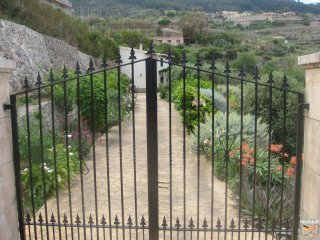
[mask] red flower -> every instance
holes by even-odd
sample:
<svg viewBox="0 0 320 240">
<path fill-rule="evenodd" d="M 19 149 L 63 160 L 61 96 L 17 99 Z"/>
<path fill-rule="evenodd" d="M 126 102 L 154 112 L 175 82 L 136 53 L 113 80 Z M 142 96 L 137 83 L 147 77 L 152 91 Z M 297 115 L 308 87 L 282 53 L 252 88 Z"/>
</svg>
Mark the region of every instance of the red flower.
<svg viewBox="0 0 320 240">
<path fill-rule="evenodd" d="M 287 169 L 286 175 L 288 176 L 292 176 L 294 173 L 294 168 L 290 167 Z"/>
<path fill-rule="evenodd" d="M 242 159 L 242 166 L 246 166 L 247 162 L 245 159 Z"/>
<path fill-rule="evenodd" d="M 271 144 L 270 147 L 270 151 L 273 152 L 280 152 L 282 150 L 283 146 L 282 144 Z"/>
<path fill-rule="evenodd" d="M 282 171 L 282 165 L 278 165 L 277 169 L 278 171 Z"/>
<path fill-rule="evenodd" d="M 296 156 L 292 156 L 290 160 L 290 165 L 291 163 L 294 167 L 296 165 L 297 161 L 297 160 Z"/>
<path fill-rule="evenodd" d="M 254 164 L 255 160 L 254 158 L 251 158 L 250 161 L 251 164 Z"/>
<path fill-rule="evenodd" d="M 242 149 L 246 151 L 248 149 L 249 145 L 246 143 L 245 142 L 242 146 Z"/>
</svg>

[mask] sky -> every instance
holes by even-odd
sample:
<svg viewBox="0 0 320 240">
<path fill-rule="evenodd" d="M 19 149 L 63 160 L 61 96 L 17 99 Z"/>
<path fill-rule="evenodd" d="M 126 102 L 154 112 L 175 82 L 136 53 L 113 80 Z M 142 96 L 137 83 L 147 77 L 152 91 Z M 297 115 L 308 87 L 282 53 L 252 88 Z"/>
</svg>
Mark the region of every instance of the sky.
<svg viewBox="0 0 320 240">
<path fill-rule="evenodd" d="M 320 2 L 320 0 L 300 0 L 300 2 L 309 3 L 316 3 Z"/>
</svg>

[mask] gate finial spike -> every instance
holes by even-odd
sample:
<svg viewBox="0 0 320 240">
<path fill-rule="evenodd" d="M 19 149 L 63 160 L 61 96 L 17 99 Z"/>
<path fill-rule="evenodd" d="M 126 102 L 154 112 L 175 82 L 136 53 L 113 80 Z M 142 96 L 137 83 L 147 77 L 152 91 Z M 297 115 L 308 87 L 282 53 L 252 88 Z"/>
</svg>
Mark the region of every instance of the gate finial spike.
<svg viewBox="0 0 320 240">
<path fill-rule="evenodd" d="M 120 52 L 119 52 L 116 59 L 115 63 L 118 65 L 119 65 L 124 62 L 121 60 L 121 57 Z"/>
<path fill-rule="evenodd" d="M 253 76 L 254 75 L 253 79 L 254 79 L 257 83 L 259 79 L 260 81 L 259 71 L 258 66 L 256 66 L 254 72 Z"/>
<path fill-rule="evenodd" d="M 66 65 L 65 64 L 63 68 L 63 72 L 62 76 L 64 80 L 67 79 L 68 76 L 67 71 Z"/>
<path fill-rule="evenodd" d="M 220 218 L 218 218 L 216 227 L 217 227 L 219 231 L 222 227 Z"/>
<path fill-rule="evenodd" d="M 38 72 L 36 86 L 39 87 L 43 84 L 42 83 L 40 73 Z"/>
<path fill-rule="evenodd" d="M 26 222 L 29 223 L 31 222 L 31 218 L 30 213 L 28 210 L 26 217 Z"/>
<path fill-rule="evenodd" d="M 181 227 L 180 221 L 178 217 L 177 216 L 175 227 L 178 229 Z"/>
<path fill-rule="evenodd" d="M 150 41 L 149 48 L 148 52 L 147 52 L 150 57 L 153 57 L 154 53 L 155 53 L 153 43 L 154 42 Z"/>
<path fill-rule="evenodd" d="M 88 223 L 91 225 L 93 225 L 94 224 L 92 215 L 90 214 Z"/>
<path fill-rule="evenodd" d="M 195 227 L 192 217 L 191 218 L 189 223 L 189 227 L 191 230 Z"/>
<path fill-rule="evenodd" d="M 273 74 L 271 71 L 269 74 L 268 82 L 267 82 L 271 87 L 274 82 L 273 78 Z"/>
<path fill-rule="evenodd" d="M 63 222 L 66 226 L 68 222 L 68 220 L 66 214 L 64 214 L 63 218 Z"/>
<path fill-rule="evenodd" d="M 101 224 L 104 226 L 107 224 L 106 219 L 104 215 L 104 213 L 101 220 Z"/>
<path fill-rule="evenodd" d="M 135 62 L 133 61 L 137 59 L 135 55 L 135 52 L 133 48 L 131 48 L 129 60 L 131 60 L 132 63 Z"/>
<path fill-rule="evenodd" d="M 203 222 L 202 228 L 203 227 L 205 230 L 208 226 L 208 224 L 206 218 L 205 218 Z"/>
<path fill-rule="evenodd" d="M 140 224 L 142 227 L 146 226 L 146 221 L 143 215 L 142 214 L 142 218 Z"/>
<path fill-rule="evenodd" d="M 167 221 L 165 217 L 166 216 L 164 216 L 162 224 L 163 228 L 165 228 L 169 225 L 167 225 Z"/>
<path fill-rule="evenodd" d="M 235 222 L 233 218 L 232 217 L 230 228 L 231 229 L 233 230 L 236 226 L 235 227 Z"/>
<path fill-rule="evenodd" d="M 54 82 L 54 74 L 52 68 L 50 71 L 49 81 L 52 83 Z"/>
<path fill-rule="evenodd" d="M 41 225 L 43 222 L 43 220 L 42 213 L 40 212 L 38 221 Z"/>
<path fill-rule="evenodd" d="M 117 215 L 116 214 L 114 223 L 117 227 L 120 223 L 119 220 Z"/>
<path fill-rule="evenodd" d="M 81 73 L 79 62 L 77 61 L 76 65 L 75 72 L 76 75 L 80 75 Z"/>
<path fill-rule="evenodd" d="M 82 224 L 81 223 L 81 221 L 79 215 L 77 214 L 75 223 L 78 225 Z"/>
<path fill-rule="evenodd" d="M 132 227 L 133 226 L 133 222 L 131 216 L 132 215 L 129 215 L 128 222 L 127 223 L 129 227 Z"/>
<path fill-rule="evenodd" d="M 183 66 L 187 66 L 186 65 L 188 62 L 186 54 L 186 52 L 185 47 L 182 52 L 182 57 L 181 62 Z"/>
<path fill-rule="evenodd" d="M 224 74 L 225 72 L 228 76 L 229 73 L 231 73 L 229 62 L 228 59 L 225 66 Z"/>
<path fill-rule="evenodd" d="M 211 69 L 214 73 L 215 70 L 217 70 L 215 58 L 213 53 L 211 58 L 211 62 L 210 71 Z"/>
<path fill-rule="evenodd" d="M 200 53 L 198 53 L 197 56 L 195 67 L 197 67 L 199 70 L 202 65 L 201 58 L 200 57 Z"/>
<path fill-rule="evenodd" d="M 247 230 L 249 227 L 249 223 L 247 218 L 245 218 L 244 225 L 243 227 Z"/>
<path fill-rule="evenodd" d="M 94 64 L 92 58 L 90 58 L 88 71 L 91 72 L 92 72 L 96 69 L 94 69 Z"/>
<path fill-rule="evenodd" d="M 53 213 L 52 213 L 50 221 L 53 225 L 56 221 Z"/>
<path fill-rule="evenodd" d="M 172 63 L 173 57 L 172 49 L 170 45 L 166 58 L 166 61 L 167 59 L 169 63 Z"/>
<path fill-rule="evenodd" d="M 27 90 L 30 88 L 27 77 L 26 76 L 24 80 L 24 85 L 23 87 L 26 91 Z"/>
<path fill-rule="evenodd" d="M 104 68 L 102 69 L 106 69 L 108 66 L 107 61 L 107 57 L 108 56 L 104 55 L 102 61 L 102 65 L 100 66 Z"/>
<path fill-rule="evenodd" d="M 242 78 L 246 76 L 244 65 L 241 65 L 239 76 L 240 77 Z"/>
<path fill-rule="evenodd" d="M 281 87 L 283 90 L 287 90 L 289 86 L 288 84 L 288 80 L 286 74 L 284 74 L 283 81 L 283 83 Z"/>
</svg>

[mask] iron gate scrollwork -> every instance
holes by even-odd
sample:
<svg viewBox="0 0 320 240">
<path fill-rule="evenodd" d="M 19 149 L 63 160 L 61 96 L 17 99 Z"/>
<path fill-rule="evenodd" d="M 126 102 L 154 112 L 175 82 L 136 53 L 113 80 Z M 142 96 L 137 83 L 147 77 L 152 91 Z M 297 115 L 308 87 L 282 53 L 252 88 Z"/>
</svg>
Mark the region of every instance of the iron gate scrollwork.
<svg viewBox="0 0 320 240">
<path fill-rule="evenodd" d="M 39 74 L 34 88 L 30 87 L 31 82 L 25 79 L 24 90 L 11 96 L 12 122 L 20 235 L 21 239 L 160 239 L 274 239 L 283 236 L 294 239 L 298 237 L 303 140 L 303 94 L 289 90 L 287 76 L 282 79 L 281 86 L 277 86 L 272 74 L 263 82 L 257 67 L 250 81 L 247 77 L 243 66 L 236 77 L 227 61 L 222 74 L 213 58 L 204 67 L 199 55 L 194 66 L 188 64 L 185 49 L 182 53 L 181 63 L 177 63 L 170 50 L 165 60 L 154 52 L 151 44 L 147 58 L 137 60 L 133 48 L 130 53 L 129 62 L 123 63 L 120 56 L 110 68 L 105 57 L 99 70 L 95 70 L 91 59 L 87 73 L 82 74 L 78 62 L 72 77 L 65 67 L 61 77 L 56 77 L 52 71 L 45 85 Z M 136 98 L 135 87 L 137 64 L 145 68 L 146 94 L 140 93 Z M 292 98 L 296 99 L 296 106 L 297 124 L 296 136 L 287 130 L 292 128 L 292 119 L 288 119 L 288 99 L 292 102 Z M 281 143 L 273 144 L 273 127 L 276 117 L 280 118 L 283 134 Z M 161 86 L 158 82 L 159 67 L 165 65 L 165 78 L 161 76 Z M 125 68 L 131 68 L 130 81 L 120 72 Z M 288 137 L 295 140 L 296 146 L 288 146 Z M 259 176 L 261 164 L 265 167 L 266 174 Z M 251 103 L 245 102 L 246 94 L 252 94 Z M 260 118 L 263 113 L 268 119 L 262 123 Z M 259 129 L 263 124 L 265 131 L 261 136 Z M 166 98 L 166 102 L 157 96 L 160 87 L 161 97 Z M 275 99 L 280 102 L 280 106 L 274 106 Z M 278 166 L 275 170 L 274 159 L 278 160 Z M 217 118 L 224 119 L 224 123 L 218 122 Z M 274 216 L 276 204 L 278 216 Z M 125 119 L 125 115 L 130 115 L 131 119 Z M 273 199 L 275 193 L 279 198 Z M 128 85 L 131 91 L 126 91 Z"/>
</svg>

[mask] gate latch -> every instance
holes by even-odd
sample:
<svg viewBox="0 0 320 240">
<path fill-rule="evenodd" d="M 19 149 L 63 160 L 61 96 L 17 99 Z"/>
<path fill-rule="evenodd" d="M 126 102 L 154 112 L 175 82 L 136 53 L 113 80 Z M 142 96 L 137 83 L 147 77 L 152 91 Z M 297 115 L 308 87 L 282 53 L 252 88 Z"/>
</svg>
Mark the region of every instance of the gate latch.
<svg viewBox="0 0 320 240">
<path fill-rule="evenodd" d="M 11 110 L 13 108 L 12 104 L 3 104 L 3 109 L 6 110 Z"/>
</svg>

